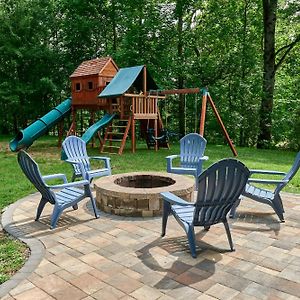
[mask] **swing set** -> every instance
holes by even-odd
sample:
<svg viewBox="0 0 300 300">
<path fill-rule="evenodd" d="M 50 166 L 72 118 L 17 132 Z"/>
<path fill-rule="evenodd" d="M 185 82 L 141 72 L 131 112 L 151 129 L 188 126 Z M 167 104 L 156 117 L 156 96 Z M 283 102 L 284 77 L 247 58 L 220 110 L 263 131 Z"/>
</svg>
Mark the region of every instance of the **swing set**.
<svg viewBox="0 0 300 300">
<path fill-rule="evenodd" d="M 205 122 L 207 107 L 207 103 L 209 103 L 222 130 L 223 134 L 227 141 L 234 156 L 238 156 L 237 152 L 231 139 L 230 138 L 225 126 L 217 109 L 212 98 L 209 93 L 207 88 L 191 88 L 187 89 L 183 89 L 163 90 L 156 91 L 156 95 L 169 95 L 184 94 L 185 96 L 184 100 L 185 128 L 185 134 L 187 133 L 186 130 L 187 126 L 186 122 L 187 118 L 186 117 L 187 103 L 186 94 L 196 94 L 195 99 L 194 105 L 195 113 L 195 118 L 194 122 L 195 132 L 197 131 L 197 107 L 198 105 L 197 94 L 202 94 L 202 99 L 200 120 L 199 129 L 199 134 L 204 137 L 204 132 Z M 155 145 L 157 140 L 158 145 L 162 141 L 163 141 L 162 145 L 169 147 L 168 143 L 169 141 L 169 135 L 168 130 L 161 127 L 160 136 L 156 137 L 154 135 L 154 130 L 150 128 L 148 123 L 147 131 L 148 135 L 147 140 L 148 145 L 148 140 L 151 141 L 151 144 Z M 166 118 L 166 127 L 167 125 L 167 116 Z M 152 92 L 150 90 L 149 94 Z"/>
</svg>

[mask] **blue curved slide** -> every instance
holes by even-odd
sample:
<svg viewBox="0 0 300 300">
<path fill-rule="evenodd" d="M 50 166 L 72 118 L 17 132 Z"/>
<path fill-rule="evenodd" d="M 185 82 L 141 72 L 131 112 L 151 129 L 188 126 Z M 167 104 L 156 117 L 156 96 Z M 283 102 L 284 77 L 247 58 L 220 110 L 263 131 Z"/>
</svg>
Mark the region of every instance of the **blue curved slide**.
<svg viewBox="0 0 300 300">
<path fill-rule="evenodd" d="M 98 131 L 105 126 L 110 123 L 115 116 L 115 114 L 112 114 L 106 113 L 102 118 L 87 129 L 86 131 L 81 137 L 86 143 L 87 144 Z"/>
<path fill-rule="evenodd" d="M 48 132 L 50 128 L 57 124 L 60 121 L 67 115 L 71 112 L 71 98 L 67 98 L 67 99 L 41 118 L 38 119 L 26 128 L 19 131 L 15 138 L 11 140 L 9 144 L 11 151 L 15 152 L 23 148 L 27 148 L 31 146 L 36 139 Z"/>
</svg>

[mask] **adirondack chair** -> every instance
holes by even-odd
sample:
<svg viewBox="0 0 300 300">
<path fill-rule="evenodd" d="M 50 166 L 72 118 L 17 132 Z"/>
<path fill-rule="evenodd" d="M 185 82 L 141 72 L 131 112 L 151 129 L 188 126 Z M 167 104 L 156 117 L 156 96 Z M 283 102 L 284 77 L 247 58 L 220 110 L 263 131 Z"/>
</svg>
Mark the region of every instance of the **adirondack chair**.
<svg viewBox="0 0 300 300">
<path fill-rule="evenodd" d="M 192 203 L 188 202 L 169 192 L 162 192 L 163 202 L 162 233 L 163 237 L 166 232 L 166 227 L 169 214 L 172 213 L 175 218 L 185 231 L 187 235 L 190 249 L 192 257 L 196 258 L 196 250 L 194 226 L 202 226 L 207 230 L 213 225 L 221 222 L 224 224 L 231 250 L 234 251 L 234 248 L 229 227 L 227 220 L 227 214 L 238 199 L 245 187 L 250 173 L 246 166 L 239 161 L 234 159 L 224 159 L 212 165 L 201 174 L 198 179 L 199 185 L 196 202 Z"/>
<path fill-rule="evenodd" d="M 284 222 L 284 210 L 282 200 L 280 194 L 281 191 L 295 175 L 299 169 L 300 165 L 300 151 L 299 151 L 291 168 L 287 173 L 278 171 L 266 170 L 250 170 L 250 176 L 257 174 L 276 175 L 283 176 L 280 180 L 267 179 L 263 179 L 249 178 L 248 182 L 246 186 L 245 190 L 242 195 L 258 202 L 267 204 L 272 207 L 279 218 L 281 222 Z M 255 183 L 262 184 L 275 185 L 275 189 L 271 190 L 261 187 L 254 185 Z M 232 209 L 229 217 L 234 217 L 236 212 L 237 205 L 239 205 L 241 198 Z"/>
<path fill-rule="evenodd" d="M 72 182 L 78 177 L 81 177 L 90 181 L 91 182 L 93 178 L 98 177 L 111 175 L 110 158 L 106 157 L 95 156 L 89 157 L 87 153 L 86 147 L 86 143 L 80 138 L 76 136 L 68 136 L 62 144 L 63 150 L 67 157 L 66 162 L 71 163 L 73 168 Z M 92 170 L 90 162 L 91 159 L 98 160 L 102 160 L 104 163 L 104 168 Z"/>
<path fill-rule="evenodd" d="M 193 175 L 195 178 L 195 183 L 196 191 L 198 188 L 198 182 L 197 177 L 201 174 L 202 170 L 203 161 L 208 160 L 208 156 L 203 156 L 206 146 L 207 141 L 200 135 L 196 133 L 190 133 L 183 137 L 180 141 L 180 155 L 171 155 L 166 157 L 167 161 L 167 172 L 171 173 L 180 174 Z M 177 158 L 180 158 L 180 164 L 178 167 L 173 165 L 173 161 Z"/>
<path fill-rule="evenodd" d="M 26 176 L 41 194 L 42 197 L 38 206 L 35 221 L 39 220 L 41 214 L 47 202 L 53 204 L 54 206 L 51 218 L 51 229 L 54 229 L 61 214 L 65 209 L 72 206 L 74 210 L 78 208 L 78 202 L 87 197 L 89 197 L 91 201 L 95 216 L 97 219 L 99 216 L 96 207 L 95 201 L 90 190 L 90 184 L 88 180 L 84 180 L 68 183 L 65 174 L 57 174 L 42 176 L 40 172 L 37 163 L 30 157 L 31 156 L 22 149 L 18 154 L 18 162 L 22 170 Z M 46 181 L 56 178 L 63 180 L 64 184 L 52 185 L 48 185 Z"/>
</svg>

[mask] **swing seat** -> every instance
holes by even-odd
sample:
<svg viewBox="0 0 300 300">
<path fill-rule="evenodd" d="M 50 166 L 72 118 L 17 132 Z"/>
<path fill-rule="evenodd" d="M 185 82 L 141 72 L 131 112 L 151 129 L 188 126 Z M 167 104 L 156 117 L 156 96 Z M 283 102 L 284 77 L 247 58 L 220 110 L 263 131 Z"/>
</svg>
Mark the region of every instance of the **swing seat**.
<svg viewBox="0 0 300 300">
<path fill-rule="evenodd" d="M 151 128 L 147 130 L 147 135 L 146 140 L 148 148 L 149 150 L 151 147 L 155 147 L 155 146 L 157 142 L 158 147 L 161 148 L 169 148 L 169 144 L 168 130 L 166 129 L 161 129 L 160 132 L 161 135 L 159 137 L 155 137 L 154 133 L 155 133 L 154 129 L 152 128 Z"/>
<path fill-rule="evenodd" d="M 190 133 L 183 137 L 180 141 L 180 155 L 172 155 L 166 157 L 167 161 L 167 172 L 170 173 L 180 174 L 187 175 L 193 175 L 195 178 L 195 189 L 198 190 L 198 180 L 197 180 L 199 176 L 202 172 L 203 161 L 208 160 L 208 156 L 203 155 L 205 150 L 207 141 L 200 135 L 196 133 Z M 178 166 L 173 165 L 173 160 L 180 158 L 180 165 Z"/>
</svg>

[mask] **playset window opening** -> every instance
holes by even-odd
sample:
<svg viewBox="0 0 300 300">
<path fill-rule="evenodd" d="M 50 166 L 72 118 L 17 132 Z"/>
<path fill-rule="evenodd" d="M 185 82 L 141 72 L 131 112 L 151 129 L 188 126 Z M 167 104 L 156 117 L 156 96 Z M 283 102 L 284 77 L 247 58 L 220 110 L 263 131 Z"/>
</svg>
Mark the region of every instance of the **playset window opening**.
<svg viewBox="0 0 300 300">
<path fill-rule="evenodd" d="M 78 81 L 75 85 L 75 91 L 77 91 L 77 92 L 81 90 L 81 85 Z"/>
</svg>

